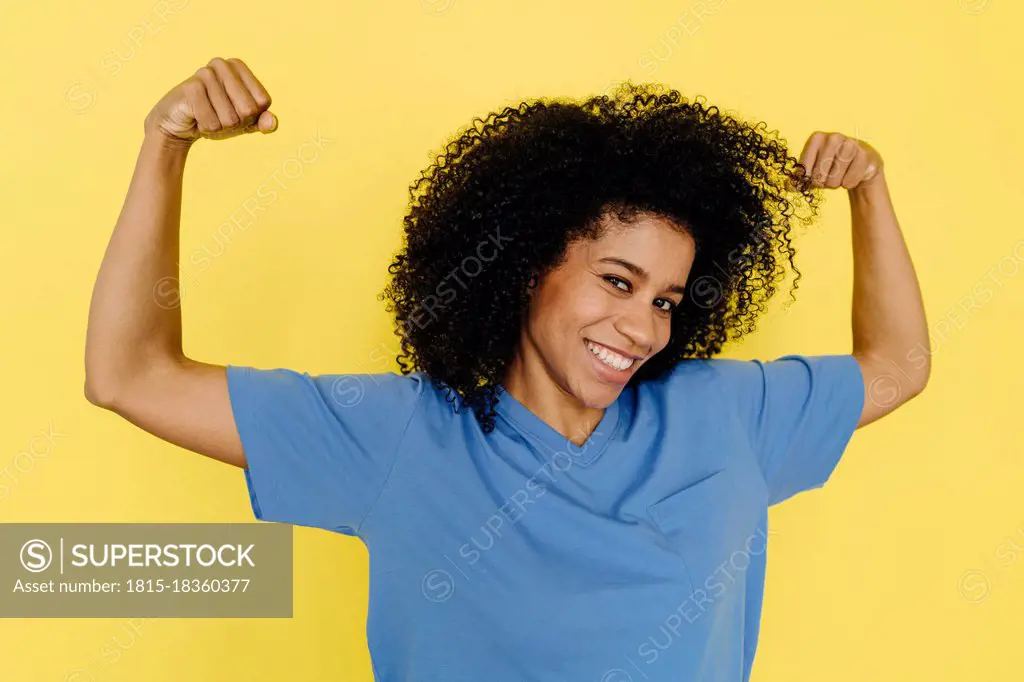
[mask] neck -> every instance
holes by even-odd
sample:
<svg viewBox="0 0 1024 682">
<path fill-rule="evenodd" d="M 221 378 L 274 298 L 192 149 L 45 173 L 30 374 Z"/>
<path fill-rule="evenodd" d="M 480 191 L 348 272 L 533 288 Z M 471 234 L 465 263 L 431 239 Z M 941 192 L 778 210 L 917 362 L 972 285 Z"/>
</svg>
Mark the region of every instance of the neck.
<svg viewBox="0 0 1024 682">
<path fill-rule="evenodd" d="M 605 409 L 589 407 L 553 377 L 548 367 L 533 351 L 532 347 L 527 346 L 529 350 L 519 353 L 511 363 L 502 384 L 508 393 L 556 431 L 576 445 L 583 445 L 594 431 L 605 413 Z"/>
</svg>

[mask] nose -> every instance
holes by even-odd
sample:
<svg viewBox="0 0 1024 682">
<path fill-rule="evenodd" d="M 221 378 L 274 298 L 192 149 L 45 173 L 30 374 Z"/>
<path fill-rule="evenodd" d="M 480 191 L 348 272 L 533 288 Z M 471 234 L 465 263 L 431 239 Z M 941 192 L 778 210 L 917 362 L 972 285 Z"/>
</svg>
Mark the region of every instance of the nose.
<svg viewBox="0 0 1024 682">
<path fill-rule="evenodd" d="M 652 305 L 636 305 L 631 301 L 621 312 L 614 326 L 625 337 L 630 341 L 626 349 L 638 355 L 649 355 L 657 342 L 658 324 L 657 313 Z"/>
</svg>

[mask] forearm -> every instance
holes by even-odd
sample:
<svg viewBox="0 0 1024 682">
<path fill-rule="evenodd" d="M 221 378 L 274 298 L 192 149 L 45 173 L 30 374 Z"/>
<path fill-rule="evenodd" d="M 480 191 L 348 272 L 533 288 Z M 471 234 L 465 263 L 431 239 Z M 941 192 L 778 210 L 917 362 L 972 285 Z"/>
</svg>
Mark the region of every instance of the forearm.
<svg viewBox="0 0 1024 682">
<path fill-rule="evenodd" d="M 892 376 L 912 390 L 922 390 L 927 381 L 930 370 L 930 351 L 927 324 L 920 289 L 911 258 L 900 229 L 884 174 L 880 172 L 874 181 L 848 191 L 851 206 L 854 273 L 852 324 L 854 354 L 890 367 Z"/>
<path fill-rule="evenodd" d="M 169 144 L 158 135 L 147 134 L 141 147 L 125 201 L 103 258 L 94 287 L 89 313 L 86 341 L 86 391 L 100 395 L 116 391 L 123 382 L 164 361 L 174 361 L 182 356 L 180 294 L 177 288 L 177 268 L 183 175 L 189 144 Z"/>
</svg>

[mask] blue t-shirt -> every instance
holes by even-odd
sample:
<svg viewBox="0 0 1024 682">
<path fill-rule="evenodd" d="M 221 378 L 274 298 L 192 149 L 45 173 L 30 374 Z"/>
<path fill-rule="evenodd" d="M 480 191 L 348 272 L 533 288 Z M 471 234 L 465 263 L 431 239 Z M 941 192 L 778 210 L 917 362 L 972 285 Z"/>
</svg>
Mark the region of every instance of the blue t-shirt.
<svg viewBox="0 0 1024 682">
<path fill-rule="evenodd" d="M 827 482 L 856 426 L 864 403 L 864 382 L 853 355 L 785 356 L 773 361 L 722 359 L 683 361 L 662 379 L 624 388 L 584 445 L 573 444 L 506 392 L 501 393 L 495 431 L 485 435 L 469 408 L 457 412 L 425 374 L 311 375 L 290 370 L 228 366 L 231 404 L 248 463 L 245 478 L 257 519 L 321 528 L 361 538 L 369 550 L 370 572 L 367 635 L 376 680 L 459 682 L 630 682 L 748 680 L 756 650 L 765 576 L 768 506 Z"/>
</svg>

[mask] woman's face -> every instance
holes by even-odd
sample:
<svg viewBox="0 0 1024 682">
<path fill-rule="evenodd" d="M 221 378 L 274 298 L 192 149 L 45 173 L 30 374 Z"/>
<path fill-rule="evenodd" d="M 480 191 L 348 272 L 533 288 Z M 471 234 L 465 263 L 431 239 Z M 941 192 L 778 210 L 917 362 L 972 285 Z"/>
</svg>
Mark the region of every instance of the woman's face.
<svg viewBox="0 0 1024 682">
<path fill-rule="evenodd" d="M 613 402 L 636 370 L 667 345 L 671 330 L 671 310 L 683 301 L 683 290 L 695 257 L 695 244 L 691 236 L 661 217 L 641 213 L 629 224 L 608 215 L 604 220 L 604 235 L 598 240 L 582 240 L 570 245 L 565 262 L 542 279 L 533 293 L 524 328 L 523 362 L 538 362 L 559 386 L 589 407 L 602 408 Z"/>
</svg>

